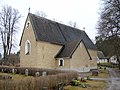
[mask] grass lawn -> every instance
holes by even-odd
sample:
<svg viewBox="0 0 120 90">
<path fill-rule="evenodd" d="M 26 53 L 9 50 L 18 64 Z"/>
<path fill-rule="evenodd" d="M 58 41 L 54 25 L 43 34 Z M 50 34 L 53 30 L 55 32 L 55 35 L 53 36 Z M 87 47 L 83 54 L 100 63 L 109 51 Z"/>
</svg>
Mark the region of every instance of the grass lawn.
<svg viewBox="0 0 120 90">
<path fill-rule="evenodd" d="M 98 78 L 107 78 L 109 73 L 108 70 L 100 69 L 99 70 L 99 75 L 97 76 L 92 76 L 92 75 L 89 77 Z"/>
<path fill-rule="evenodd" d="M 89 86 L 85 88 L 83 88 L 79 86 L 70 86 L 72 85 L 65 86 L 65 88 L 63 89 L 68 90 L 103 90 L 103 89 L 105 86 L 105 81 L 86 81 L 85 85 L 86 84 L 89 84 Z M 84 83 L 82 82 L 81 82 L 82 84 Z"/>
<path fill-rule="evenodd" d="M 104 81 L 88 80 L 85 81 L 87 82 L 80 82 L 80 84 L 85 84 L 89 85 L 85 88 L 84 88 L 80 86 L 73 86 L 69 85 L 64 87 L 65 89 L 66 90 L 105 90 L 106 84 L 106 82 Z M 106 70 L 101 69 L 98 71 L 100 71 L 98 76 L 95 76 L 89 75 L 90 78 L 107 78 L 108 76 L 108 71 Z"/>
<path fill-rule="evenodd" d="M 27 78 L 33 78 L 33 76 L 28 76 L 17 74 L 5 73 L 1 73 L 0 71 L 0 75 L 8 75 L 12 76 L 12 80 L 19 80 Z"/>
<path fill-rule="evenodd" d="M 87 87 L 85 88 L 80 87 L 82 86 L 73 86 L 69 85 L 64 87 L 65 90 L 104 90 L 104 89 L 106 85 L 105 81 L 100 81 L 90 80 L 86 80 L 86 82 L 81 82 L 79 83 L 83 85 L 87 85 Z M 28 76 L 16 74 L 4 73 L 0 73 L 0 75 L 8 75 L 12 76 L 12 80 L 19 80 L 29 78 L 35 78 L 32 76 Z M 99 75 L 97 76 L 92 76 L 90 73 L 89 76 L 91 78 L 107 78 L 108 76 L 108 71 L 103 69 L 100 69 L 99 71 Z"/>
</svg>

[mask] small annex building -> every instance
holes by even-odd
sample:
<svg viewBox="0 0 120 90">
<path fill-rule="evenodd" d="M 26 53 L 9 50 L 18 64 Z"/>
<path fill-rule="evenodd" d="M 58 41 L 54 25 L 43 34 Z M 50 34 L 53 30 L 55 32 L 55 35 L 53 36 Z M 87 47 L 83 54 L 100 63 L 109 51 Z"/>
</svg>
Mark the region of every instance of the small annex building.
<svg viewBox="0 0 120 90">
<path fill-rule="evenodd" d="M 119 64 L 118 59 L 117 61 L 117 56 L 116 55 L 112 55 L 114 56 L 110 57 L 109 62 L 113 64 Z"/>
<path fill-rule="evenodd" d="M 29 13 L 26 20 L 24 27 L 24 28 L 20 42 L 20 66 L 23 67 L 30 67 L 45 68 L 52 69 L 71 70 L 75 70 L 81 72 L 87 72 L 91 70 L 92 69 L 97 69 L 97 50 L 95 46 L 88 36 L 84 31 L 68 26 L 65 25 L 54 21 L 49 20 L 39 16 Z"/>
<path fill-rule="evenodd" d="M 97 63 L 108 63 L 109 61 L 109 59 L 105 57 L 102 51 L 98 51 L 97 54 Z"/>
</svg>

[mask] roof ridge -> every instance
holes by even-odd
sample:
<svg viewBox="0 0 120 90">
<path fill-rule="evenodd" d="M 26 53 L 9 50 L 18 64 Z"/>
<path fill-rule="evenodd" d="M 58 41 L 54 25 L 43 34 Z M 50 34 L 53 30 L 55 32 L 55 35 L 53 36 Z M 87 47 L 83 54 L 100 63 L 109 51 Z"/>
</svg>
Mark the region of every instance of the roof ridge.
<svg viewBox="0 0 120 90">
<path fill-rule="evenodd" d="M 84 41 L 86 46 L 87 46 L 87 48 L 96 50 L 96 47 L 95 46 L 90 39 L 84 30 L 81 30 L 76 28 L 70 27 L 72 26 L 65 25 L 61 23 L 47 19 L 48 18 L 41 17 L 37 15 L 30 13 L 29 14 L 30 18 L 32 23 L 34 32 L 35 32 L 36 40 L 44 41 L 52 43 L 61 44 L 63 45 L 69 42 L 79 40 L 77 41 L 82 40 Z"/>
<path fill-rule="evenodd" d="M 80 29 L 67 25 L 67 24 L 55 21 L 52 20 L 47 18 L 43 17 L 40 16 L 35 14 L 29 13 L 30 14 L 35 16 L 41 19 L 41 18 L 45 20 L 46 20 L 59 24 L 72 28 L 79 31 L 83 31 L 83 32 L 85 31 Z"/>
</svg>

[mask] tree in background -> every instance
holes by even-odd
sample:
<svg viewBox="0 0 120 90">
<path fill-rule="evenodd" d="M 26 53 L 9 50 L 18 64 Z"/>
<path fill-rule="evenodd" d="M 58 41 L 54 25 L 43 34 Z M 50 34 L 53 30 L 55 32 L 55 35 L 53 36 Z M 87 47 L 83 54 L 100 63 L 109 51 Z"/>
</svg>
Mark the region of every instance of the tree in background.
<svg viewBox="0 0 120 90">
<path fill-rule="evenodd" d="M 107 49 L 108 53 L 106 54 L 111 55 L 116 55 L 117 57 L 117 59 L 119 63 L 119 68 L 120 66 L 120 0 L 102 0 L 103 4 L 103 8 L 101 8 L 100 19 L 99 19 L 97 27 L 98 31 L 97 42 L 96 44 L 98 45 L 99 42 L 102 46 L 101 48 L 105 49 L 104 50 L 108 48 L 108 51 Z"/>
<path fill-rule="evenodd" d="M 35 14 L 42 17 L 47 17 L 47 14 L 45 12 L 41 11 L 40 12 L 38 11 L 37 10 Z"/>
<path fill-rule="evenodd" d="M 7 60 L 1 59 L 0 61 L 0 65 L 15 66 L 19 66 L 20 64 L 20 58 L 18 54 L 9 54 L 11 55 L 7 56 Z"/>
<path fill-rule="evenodd" d="M 13 47 L 12 41 L 13 43 L 13 35 L 16 34 L 14 33 L 18 31 L 18 26 L 19 20 L 21 17 L 21 15 L 20 15 L 18 10 L 15 9 L 10 6 L 3 6 L 1 11 L 0 14 L 0 31 L 2 39 L 2 41 L 4 52 L 4 59 L 8 59 L 6 58 L 9 54 L 10 56 L 12 45 Z"/>
<path fill-rule="evenodd" d="M 75 22 L 70 21 L 69 20 L 68 25 L 74 28 L 78 28 L 77 23 Z"/>
<path fill-rule="evenodd" d="M 2 58 L 2 54 L 0 52 L 0 60 Z"/>
<path fill-rule="evenodd" d="M 110 57 L 114 55 L 113 53 L 114 51 L 113 52 L 114 48 L 112 44 L 111 45 L 111 40 L 107 39 L 104 40 L 101 36 L 96 36 L 95 41 L 96 39 L 96 44 L 95 44 L 98 49 L 99 50 L 103 52 L 106 57 Z"/>
<path fill-rule="evenodd" d="M 103 0 L 103 7 L 101 11 L 100 18 L 98 22 L 98 28 L 97 26 L 98 30 L 98 34 L 99 34 L 104 38 L 108 38 L 112 36 L 112 37 L 115 36 L 119 36 L 120 34 L 120 0 Z"/>
</svg>

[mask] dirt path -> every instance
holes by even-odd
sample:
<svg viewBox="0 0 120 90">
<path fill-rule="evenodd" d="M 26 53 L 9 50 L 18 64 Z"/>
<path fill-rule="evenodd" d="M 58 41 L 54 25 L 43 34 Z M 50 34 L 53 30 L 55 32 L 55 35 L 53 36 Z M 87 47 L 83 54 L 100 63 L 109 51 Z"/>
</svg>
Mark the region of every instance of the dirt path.
<svg viewBox="0 0 120 90">
<path fill-rule="evenodd" d="M 120 72 L 116 70 L 114 70 L 110 68 L 108 68 L 109 74 L 109 78 L 107 80 L 108 85 L 108 89 L 106 90 L 120 90 Z"/>
</svg>

